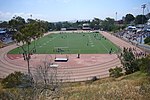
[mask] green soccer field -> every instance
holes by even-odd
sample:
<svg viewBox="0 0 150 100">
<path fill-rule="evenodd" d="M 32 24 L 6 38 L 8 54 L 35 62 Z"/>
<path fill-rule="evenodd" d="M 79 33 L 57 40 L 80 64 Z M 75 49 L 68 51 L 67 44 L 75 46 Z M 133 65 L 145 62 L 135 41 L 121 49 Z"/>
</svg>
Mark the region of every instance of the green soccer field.
<svg viewBox="0 0 150 100">
<path fill-rule="evenodd" d="M 78 54 L 76 53 L 83 54 L 100 54 L 115 53 L 119 52 L 120 49 L 115 45 L 103 36 L 101 34 L 97 33 L 56 33 L 58 34 L 54 33 L 56 34 L 50 34 L 37 40 L 32 42 L 30 46 L 30 51 L 37 54 Z M 17 48 L 12 50 L 8 53 L 13 54 L 18 54 L 23 52 L 21 48 Z M 27 46 L 24 46 L 25 49 L 27 49 Z"/>
</svg>

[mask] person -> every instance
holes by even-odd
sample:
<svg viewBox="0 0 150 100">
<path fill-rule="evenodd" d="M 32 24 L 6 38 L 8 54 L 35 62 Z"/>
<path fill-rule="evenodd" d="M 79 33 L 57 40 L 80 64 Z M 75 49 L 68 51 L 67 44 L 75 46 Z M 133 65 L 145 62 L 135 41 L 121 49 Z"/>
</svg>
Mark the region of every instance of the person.
<svg viewBox="0 0 150 100">
<path fill-rule="evenodd" d="M 89 45 L 87 42 L 87 47 Z"/>
<path fill-rule="evenodd" d="M 80 58 L 80 54 L 78 52 L 77 58 Z"/>
<path fill-rule="evenodd" d="M 112 52 L 112 47 L 111 50 Z"/>
<path fill-rule="evenodd" d="M 25 53 L 23 53 L 23 57 L 25 61 L 26 60 L 25 57 Z"/>
<path fill-rule="evenodd" d="M 112 52 L 112 47 L 109 52 L 110 55 Z"/>
<path fill-rule="evenodd" d="M 112 51 L 110 49 L 109 53 L 110 55 Z"/>
</svg>

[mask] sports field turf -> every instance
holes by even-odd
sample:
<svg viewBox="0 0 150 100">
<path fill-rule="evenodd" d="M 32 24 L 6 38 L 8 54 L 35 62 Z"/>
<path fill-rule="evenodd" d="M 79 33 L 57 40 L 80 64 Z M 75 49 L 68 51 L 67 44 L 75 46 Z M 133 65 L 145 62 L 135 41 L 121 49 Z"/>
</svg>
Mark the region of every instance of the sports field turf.
<svg viewBox="0 0 150 100">
<path fill-rule="evenodd" d="M 50 34 L 35 41 L 35 42 L 33 41 L 30 46 L 30 50 L 34 48 L 35 46 L 35 50 L 33 50 L 34 53 L 39 54 L 78 54 L 76 53 L 83 54 L 97 54 L 104 53 L 102 54 L 113 53 L 117 53 L 119 50 L 119 48 L 103 36 L 101 34 L 97 33 L 56 33 L 58 34 L 54 33 L 56 34 Z M 17 54 L 22 53 L 22 49 L 20 48 L 16 48 L 9 52 L 11 54 Z M 27 50 L 27 47 L 26 48 Z"/>
</svg>

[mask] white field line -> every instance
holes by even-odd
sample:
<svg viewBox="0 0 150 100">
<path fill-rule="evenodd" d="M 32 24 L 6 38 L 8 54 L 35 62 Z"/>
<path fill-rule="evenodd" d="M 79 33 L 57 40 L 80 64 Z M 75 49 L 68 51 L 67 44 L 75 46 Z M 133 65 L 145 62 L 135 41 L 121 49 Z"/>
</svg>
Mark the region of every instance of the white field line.
<svg viewBox="0 0 150 100">
<path fill-rule="evenodd" d="M 101 43 L 102 45 L 105 49 L 106 50 L 109 52 L 109 51 L 106 46 L 102 43 L 100 41 L 100 45 Z"/>
<path fill-rule="evenodd" d="M 108 40 L 109 44 L 111 44 L 116 50 L 117 53 L 119 49 L 117 48 L 115 47 L 117 46 L 113 46 L 116 44 L 111 43 L 110 39 L 109 42 Z M 115 52 L 115 51 L 114 50 L 114 52 Z"/>
<path fill-rule="evenodd" d="M 105 49 L 105 51 L 106 49 L 108 53 L 109 51 L 103 43 L 100 42 L 100 44 L 102 44 L 102 45 Z M 97 46 L 97 48 L 98 48 L 98 47 Z"/>
<path fill-rule="evenodd" d="M 91 47 L 96 46 L 92 44 L 94 43 L 93 42 L 90 35 L 88 33 L 88 37 Z"/>
<path fill-rule="evenodd" d="M 51 39 L 39 46 L 39 48 L 40 48 L 48 43 L 58 37 L 59 36 L 55 36 L 55 37 Z"/>
</svg>

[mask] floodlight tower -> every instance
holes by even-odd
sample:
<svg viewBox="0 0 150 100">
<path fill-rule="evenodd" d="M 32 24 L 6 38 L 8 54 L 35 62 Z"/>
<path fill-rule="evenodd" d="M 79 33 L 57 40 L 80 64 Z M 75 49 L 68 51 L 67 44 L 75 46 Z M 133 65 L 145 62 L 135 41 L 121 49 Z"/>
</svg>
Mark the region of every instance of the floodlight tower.
<svg viewBox="0 0 150 100">
<path fill-rule="evenodd" d="M 115 13 L 116 15 L 116 22 L 117 20 L 117 12 Z"/>
<path fill-rule="evenodd" d="M 141 5 L 141 7 L 143 10 L 142 23 L 143 25 L 142 26 L 144 27 L 144 9 L 146 8 L 146 4 L 142 4 L 144 5 Z M 140 43 L 142 43 L 142 34 L 140 38 Z"/>
<path fill-rule="evenodd" d="M 143 12 L 142 23 L 144 24 L 143 20 L 144 14 L 144 9 L 146 8 L 146 4 L 142 4 L 144 5 L 141 5 L 142 10 L 143 8 Z"/>
<path fill-rule="evenodd" d="M 30 16 L 32 20 L 32 13 Z"/>
</svg>

